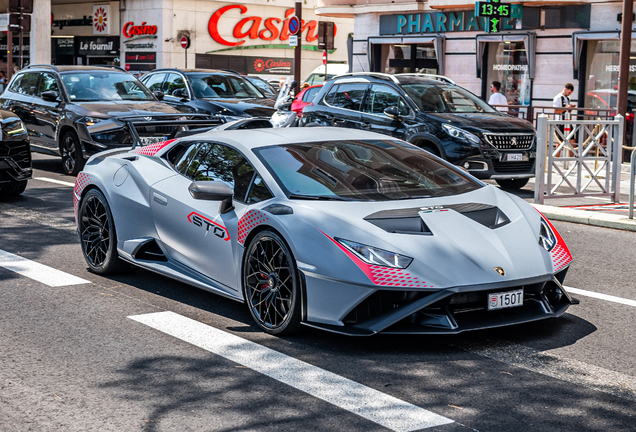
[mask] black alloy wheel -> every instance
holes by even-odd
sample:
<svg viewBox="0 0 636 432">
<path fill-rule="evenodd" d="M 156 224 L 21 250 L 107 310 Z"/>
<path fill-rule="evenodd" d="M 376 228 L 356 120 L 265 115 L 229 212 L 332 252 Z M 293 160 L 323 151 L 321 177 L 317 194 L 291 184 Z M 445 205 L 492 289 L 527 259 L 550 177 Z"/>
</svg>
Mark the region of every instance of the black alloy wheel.
<svg viewBox="0 0 636 432">
<path fill-rule="evenodd" d="M 72 131 L 68 131 L 63 136 L 60 145 L 60 150 L 62 158 L 63 170 L 65 174 L 76 176 L 82 169 L 84 165 L 84 161 L 81 147 L 77 135 Z"/>
<path fill-rule="evenodd" d="M 78 213 L 78 227 L 83 255 L 90 269 L 94 272 L 100 274 L 116 273 L 126 268 L 126 263 L 119 259 L 116 248 L 117 239 L 111 211 L 103 194 L 98 189 L 92 189 L 86 193 L 81 202 Z"/>
<path fill-rule="evenodd" d="M 265 230 L 256 235 L 246 250 L 243 266 L 243 283 L 245 300 L 252 316 L 262 330 L 270 334 L 279 335 L 290 334 L 297 330 L 301 320 L 299 279 L 295 261 L 289 249 L 283 239 L 273 231 Z"/>
<path fill-rule="evenodd" d="M 502 180 L 500 179 L 496 180 L 496 181 L 502 189 L 509 190 L 516 190 L 520 189 L 525 186 L 528 182 L 529 181 L 528 177 L 523 179 L 514 179 Z"/>
</svg>

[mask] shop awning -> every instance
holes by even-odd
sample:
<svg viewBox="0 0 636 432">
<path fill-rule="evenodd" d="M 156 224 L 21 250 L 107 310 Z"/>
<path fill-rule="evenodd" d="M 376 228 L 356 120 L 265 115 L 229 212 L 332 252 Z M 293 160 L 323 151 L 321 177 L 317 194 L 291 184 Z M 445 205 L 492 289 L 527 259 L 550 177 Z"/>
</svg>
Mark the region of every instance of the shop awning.
<svg viewBox="0 0 636 432">
<path fill-rule="evenodd" d="M 580 64 L 583 51 L 584 41 L 611 40 L 620 40 L 620 31 L 611 31 L 609 32 L 576 32 L 572 34 L 573 60 L 573 79 L 579 79 Z M 636 33 L 632 33 L 632 40 L 636 35 Z"/>
<path fill-rule="evenodd" d="M 528 68 L 529 78 L 533 79 L 535 70 L 536 35 L 536 34 L 532 32 L 526 33 L 514 33 L 494 35 L 478 35 L 476 38 L 476 77 L 481 78 L 483 67 L 483 58 L 486 46 L 486 43 L 497 42 L 495 43 L 508 42 L 523 42 L 525 47 L 528 61 Z"/>
<path fill-rule="evenodd" d="M 433 35 L 411 36 L 407 36 L 403 37 L 399 36 L 389 37 L 368 37 L 368 53 L 374 53 L 371 45 L 376 44 L 416 44 L 433 43 L 437 61 L 438 63 L 438 74 L 443 75 L 444 73 L 444 52 L 445 35 L 439 34 L 431 34 Z M 370 59 L 370 63 L 372 63 L 374 59 Z"/>
</svg>

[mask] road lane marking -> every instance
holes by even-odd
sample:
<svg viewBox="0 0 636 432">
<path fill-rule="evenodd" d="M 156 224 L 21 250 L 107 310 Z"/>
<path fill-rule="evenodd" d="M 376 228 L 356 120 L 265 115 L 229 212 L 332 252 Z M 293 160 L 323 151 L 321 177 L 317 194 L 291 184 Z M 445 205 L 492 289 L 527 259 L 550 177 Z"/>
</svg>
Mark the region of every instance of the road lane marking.
<svg viewBox="0 0 636 432">
<path fill-rule="evenodd" d="M 28 278 L 32 279 L 52 287 L 58 287 L 71 285 L 86 284 L 91 282 L 61 271 L 5 251 L 0 250 L 0 266 L 6 269 L 17 273 Z"/>
<path fill-rule="evenodd" d="M 34 177 L 33 180 L 38 180 L 52 183 L 71 187 L 74 187 L 75 184 L 70 182 L 62 181 L 60 180 L 43 177 Z"/>
<path fill-rule="evenodd" d="M 603 300 L 622 304 L 631 306 L 636 308 L 636 301 L 610 295 L 594 292 L 571 287 L 563 286 L 569 294 L 570 293 L 586 296 Z"/>
<path fill-rule="evenodd" d="M 406 432 L 434 427 L 452 423 L 452 420 L 353 381 L 247 340 L 172 312 L 167 311 L 127 317 L 131 319 L 244 366 L 304 392 L 397 432 Z"/>
</svg>

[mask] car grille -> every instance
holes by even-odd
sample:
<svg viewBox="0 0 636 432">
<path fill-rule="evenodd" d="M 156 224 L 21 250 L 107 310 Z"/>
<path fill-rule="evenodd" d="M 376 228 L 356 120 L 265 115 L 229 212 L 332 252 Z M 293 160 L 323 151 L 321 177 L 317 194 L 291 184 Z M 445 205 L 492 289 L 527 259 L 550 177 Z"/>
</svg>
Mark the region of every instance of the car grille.
<svg viewBox="0 0 636 432">
<path fill-rule="evenodd" d="M 522 162 L 503 162 L 492 160 L 494 171 L 498 173 L 527 173 L 533 171 L 534 164 L 534 160 L 530 161 Z"/>
<path fill-rule="evenodd" d="M 500 150 L 530 150 L 534 142 L 535 136 L 534 134 L 483 134 L 484 139 L 492 146 Z"/>
<path fill-rule="evenodd" d="M 169 135 L 176 131 L 177 126 L 136 126 L 136 129 L 139 135 L 150 134 L 167 134 Z"/>
<path fill-rule="evenodd" d="M 31 156 L 28 144 L 23 141 L 7 141 L 5 142 L 0 142 L 0 157 L 8 157 L 14 160 L 22 169 L 31 167 Z"/>
</svg>

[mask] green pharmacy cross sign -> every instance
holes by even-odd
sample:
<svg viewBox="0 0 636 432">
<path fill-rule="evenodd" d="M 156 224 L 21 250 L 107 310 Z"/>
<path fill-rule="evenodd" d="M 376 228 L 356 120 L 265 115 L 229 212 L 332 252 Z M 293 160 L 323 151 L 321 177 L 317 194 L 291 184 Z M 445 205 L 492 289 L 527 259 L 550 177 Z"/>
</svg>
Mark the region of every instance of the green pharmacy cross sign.
<svg viewBox="0 0 636 432">
<path fill-rule="evenodd" d="M 496 33 L 500 31 L 502 18 L 507 18 L 511 16 L 511 5 L 502 3 L 498 0 L 489 0 L 485 1 L 477 1 L 475 5 L 475 16 L 484 17 L 488 18 L 486 27 L 486 31 L 490 33 Z"/>
</svg>

